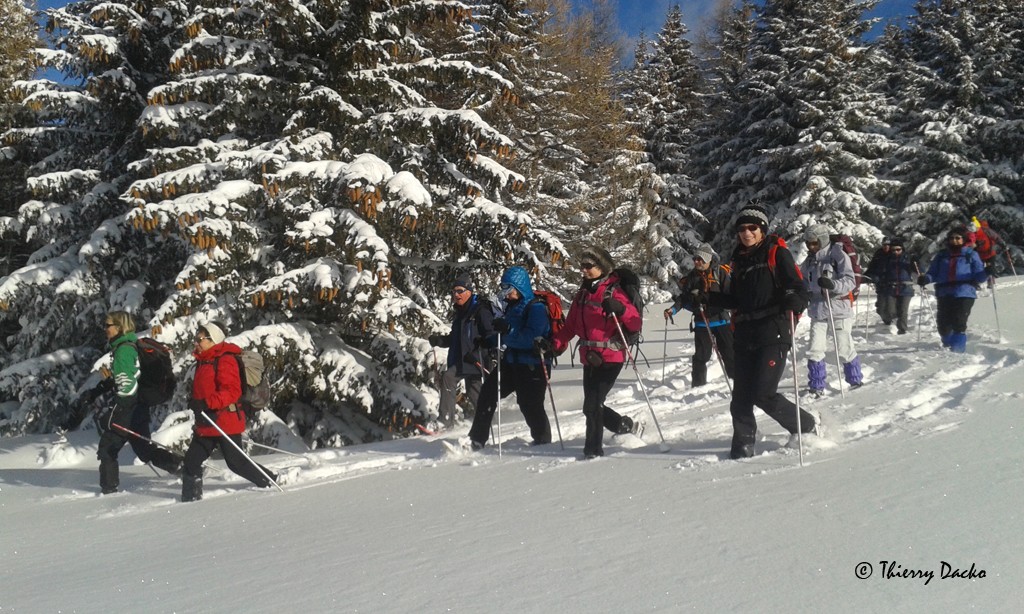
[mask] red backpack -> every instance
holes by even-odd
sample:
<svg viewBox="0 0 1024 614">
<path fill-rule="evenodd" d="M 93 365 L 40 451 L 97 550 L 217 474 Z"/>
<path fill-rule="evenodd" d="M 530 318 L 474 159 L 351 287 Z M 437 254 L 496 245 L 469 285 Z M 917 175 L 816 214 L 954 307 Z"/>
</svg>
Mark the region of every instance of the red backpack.
<svg viewBox="0 0 1024 614">
<path fill-rule="evenodd" d="M 530 302 L 541 302 L 545 304 L 547 311 L 551 328 L 551 335 L 552 337 L 564 327 L 565 321 L 565 316 L 561 297 L 556 292 L 545 290 L 534 290 L 535 298 Z"/>
<path fill-rule="evenodd" d="M 839 244 L 850 259 L 855 278 L 855 286 L 850 295 L 851 303 L 858 298 L 860 289 L 863 279 L 863 270 L 859 262 L 859 255 L 853 242 L 850 236 L 845 234 L 834 234 L 830 236 L 830 241 L 834 244 Z"/>
</svg>

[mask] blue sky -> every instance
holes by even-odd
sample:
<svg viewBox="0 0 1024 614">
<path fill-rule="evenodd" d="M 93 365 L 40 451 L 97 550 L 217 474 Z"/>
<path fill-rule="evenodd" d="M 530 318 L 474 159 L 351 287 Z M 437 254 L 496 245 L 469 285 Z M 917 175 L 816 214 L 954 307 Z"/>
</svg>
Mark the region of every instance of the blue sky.
<svg viewBox="0 0 1024 614">
<path fill-rule="evenodd" d="M 635 38 L 642 29 L 649 36 L 655 35 L 660 29 L 671 6 L 679 3 L 683 13 L 684 22 L 692 32 L 700 30 L 705 22 L 715 11 L 716 5 L 729 0 L 618 0 L 619 4 L 618 16 L 622 30 L 631 38 Z M 902 18 L 913 13 L 913 6 L 916 0 L 881 0 L 876 8 L 868 15 L 885 19 Z M 588 0 L 575 0 L 582 5 Z"/>
</svg>

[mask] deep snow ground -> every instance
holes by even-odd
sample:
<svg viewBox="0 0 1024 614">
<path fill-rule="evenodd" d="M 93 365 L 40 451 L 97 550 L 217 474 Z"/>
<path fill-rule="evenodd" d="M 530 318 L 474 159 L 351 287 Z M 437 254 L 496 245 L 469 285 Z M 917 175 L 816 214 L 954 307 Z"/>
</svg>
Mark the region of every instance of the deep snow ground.
<svg viewBox="0 0 1024 614">
<path fill-rule="evenodd" d="M 624 370 L 609 404 L 648 421 L 644 440 L 607 436 L 606 459 L 581 462 L 583 423 L 579 410 L 579 371 L 563 359 L 553 384 L 565 446 L 528 447 L 526 430 L 511 402 L 503 406 L 502 453 L 451 454 L 440 441 L 466 432 L 313 452 L 308 461 L 280 454 L 260 457 L 274 468 L 297 466 L 284 493 L 256 491 L 229 474 L 207 474 L 207 498 L 196 504 L 177 503 L 180 483 L 130 463 L 129 448 L 122 453 L 122 493 L 101 498 L 96 485 L 95 432 L 73 433 L 63 447 L 42 436 L 0 440 L 0 612 L 552 612 L 743 611 L 772 612 L 956 611 L 1015 612 L 1024 600 L 1022 428 L 1024 329 L 1017 315 L 1024 304 L 1024 281 L 1001 280 L 998 290 L 1002 336 L 997 335 L 990 295 L 975 305 L 967 356 L 942 352 L 925 311 L 926 334 L 917 342 L 915 311 L 909 336 L 890 335 L 873 314 L 855 333 L 869 385 L 841 397 L 837 388 L 812 405 L 824 413 L 833 445 L 809 445 L 801 469 L 796 451 L 781 448 L 788 437 L 769 419 L 759 416 L 763 455 L 739 462 L 727 460 L 729 438 L 728 395 L 717 365 L 709 371 L 714 384 L 694 392 L 687 383 L 692 340 L 681 318 L 669 332 L 667 378 L 662 384 L 662 306 L 650 306 L 645 332 L 649 366 L 640 366 L 670 452 L 660 453 L 658 434 L 632 370 Z M 942 579 L 943 561 L 958 569 L 985 577 Z M 800 342 L 798 374 L 806 377 Z"/>
</svg>

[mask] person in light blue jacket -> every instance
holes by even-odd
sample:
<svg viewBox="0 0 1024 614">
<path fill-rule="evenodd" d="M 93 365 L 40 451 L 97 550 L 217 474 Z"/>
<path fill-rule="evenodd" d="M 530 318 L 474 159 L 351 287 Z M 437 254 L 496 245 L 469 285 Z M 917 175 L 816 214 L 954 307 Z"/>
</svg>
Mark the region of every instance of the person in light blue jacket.
<svg viewBox="0 0 1024 614">
<path fill-rule="evenodd" d="M 826 364 L 827 338 L 830 326 L 834 322 L 834 336 L 839 358 L 843 365 L 844 377 L 853 389 L 864 384 L 861 363 L 853 344 L 852 335 L 853 322 L 852 293 L 856 286 L 856 279 L 850 257 L 838 243 L 833 243 L 830 238 L 831 230 L 823 224 L 814 224 L 807 228 L 804 235 L 805 244 L 809 253 L 801 267 L 804 285 L 811 294 L 807 312 L 811 319 L 810 341 L 807 354 L 809 381 L 809 392 L 816 397 L 823 396 L 827 379 Z"/>
<path fill-rule="evenodd" d="M 963 244 L 968 234 L 966 227 L 956 226 L 947 234 L 947 248 L 937 253 L 926 272 L 918 278 L 918 284 L 923 287 L 930 283 L 934 283 L 937 302 L 936 324 L 943 346 L 954 352 L 962 353 L 966 351 L 967 336 L 966 332 L 968 319 L 977 296 L 977 287 L 989 279 L 980 257 L 974 249 Z"/>
</svg>

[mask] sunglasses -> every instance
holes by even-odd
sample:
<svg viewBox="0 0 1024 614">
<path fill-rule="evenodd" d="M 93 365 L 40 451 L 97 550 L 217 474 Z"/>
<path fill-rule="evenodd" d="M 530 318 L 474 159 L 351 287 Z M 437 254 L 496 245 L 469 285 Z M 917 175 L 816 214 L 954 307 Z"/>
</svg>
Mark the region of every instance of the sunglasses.
<svg viewBox="0 0 1024 614">
<path fill-rule="evenodd" d="M 902 252 L 904 248 L 900 247 L 894 247 L 893 246 L 892 251 L 897 252 Z"/>
<path fill-rule="evenodd" d="M 736 228 L 736 232 L 739 233 L 746 232 L 753 233 L 756 231 L 760 230 L 760 226 L 753 224 L 745 224 L 743 225 L 738 225 Z"/>
<path fill-rule="evenodd" d="M 452 290 L 452 294 L 459 295 L 469 292 L 469 290 L 465 288 L 453 288 Z"/>
<path fill-rule="evenodd" d="M 103 328 L 108 328 L 116 326 L 116 325 L 110 322 L 105 322 L 103 326 L 105 327 Z"/>
<path fill-rule="evenodd" d="M 960 235 L 952 235 L 948 237 L 950 241 L 963 241 L 964 237 Z"/>
<path fill-rule="evenodd" d="M 506 295 L 516 288 L 513 285 L 509 284 L 501 284 L 500 287 L 500 291 L 502 295 Z"/>
<path fill-rule="evenodd" d="M 195 338 L 195 343 L 199 343 L 205 340 L 212 341 L 210 337 L 201 335 L 197 335 Z"/>
<path fill-rule="evenodd" d="M 819 241 L 805 241 L 805 245 L 809 248 L 814 247 L 816 247 L 820 245 Z"/>
<path fill-rule="evenodd" d="M 596 263 L 590 262 L 581 262 L 580 264 L 580 268 L 583 269 L 593 269 L 597 267 Z"/>
</svg>

